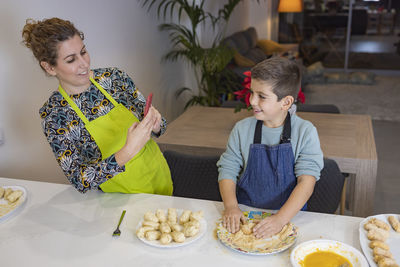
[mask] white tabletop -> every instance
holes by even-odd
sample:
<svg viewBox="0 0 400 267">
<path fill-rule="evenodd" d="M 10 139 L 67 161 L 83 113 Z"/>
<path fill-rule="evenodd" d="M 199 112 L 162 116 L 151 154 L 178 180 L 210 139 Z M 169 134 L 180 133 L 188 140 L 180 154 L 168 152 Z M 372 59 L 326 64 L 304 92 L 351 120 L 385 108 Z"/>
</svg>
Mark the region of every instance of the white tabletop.
<svg viewBox="0 0 400 267">
<path fill-rule="evenodd" d="M 215 227 L 223 209 L 222 202 L 144 194 L 127 194 L 92 192 L 81 194 L 69 185 L 47 183 L 32 181 L 0 178 L 0 186 L 15 185 L 24 186 L 28 192 L 27 202 L 15 215 L 0 223 L 0 266 L 7 266 L 186 266 L 248 266 L 290 266 L 290 249 L 279 254 L 264 256 L 253 256 L 241 254 L 226 247 L 215 238 Z M 159 208 L 166 209 L 170 207 L 180 209 L 203 210 L 207 225 L 207 231 L 203 237 L 190 245 L 178 248 L 156 248 L 145 244 L 136 237 L 135 230 L 144 213 L 148 211 L 154 211 Z M 322 238 L 337 240 L 348 244 L 360 250 L 358 228 L 362 218 L 306 212 L 299 212 L 291 221 L 299 227 L 296 245 L 305 241 Z M 111 237 L 123 209 L 126 209 L 126 214 L 120 228 L 122 233 L 120 237 Z M 244 206 L 240 206 L 244 210 L 254 210 Z"/>
</svg>

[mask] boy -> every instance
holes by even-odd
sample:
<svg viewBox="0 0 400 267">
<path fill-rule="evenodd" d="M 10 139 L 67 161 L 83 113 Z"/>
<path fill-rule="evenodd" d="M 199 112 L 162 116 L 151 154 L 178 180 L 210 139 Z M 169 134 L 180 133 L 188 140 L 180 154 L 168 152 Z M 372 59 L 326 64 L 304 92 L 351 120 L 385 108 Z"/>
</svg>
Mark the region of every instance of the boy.
<svg viewBox="0 0 400 267">
<path fill-rule="evenodd" d="M 266 218 L 256 225 L 253 230 L 256 237 L 261 238 L 269 237 L 278 232 L 294 217 L 299 210 L 305 210 L 307 201 L 313 192 L 315 182 L 320 178 L 320 172 L 323 167 L 323 156 L 320 146 L 317 130 L 309 121 L 305 121 L 289 111 L 300 88 L 301 78 L 300 70 L 296 63 L 281 57 L 275 57 L 262 61 L 251 69 L 251 90 L 250 103 L 252 107 L 254 116 L 242 120 L 237 123 L 231 132 L 226 149 L 217 164 L 219 169 L 219 186 L 225 209 L 223 217 L 223 224 L 232 234 L 239 230 L 240 222 L 245 219 L 237 203 L 259 208 L 279 210 L 276 214 Z"/>
</svg>

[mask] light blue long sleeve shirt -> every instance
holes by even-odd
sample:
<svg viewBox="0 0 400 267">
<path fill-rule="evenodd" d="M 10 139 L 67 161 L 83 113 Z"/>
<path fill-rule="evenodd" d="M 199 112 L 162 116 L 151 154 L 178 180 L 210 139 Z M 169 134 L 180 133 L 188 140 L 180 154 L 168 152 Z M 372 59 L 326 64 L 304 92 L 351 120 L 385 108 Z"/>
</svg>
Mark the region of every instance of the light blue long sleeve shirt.
<svg viewBox="0 0 400 267">
<path fill-rule="evenodd" d="M 291 142 L 295 160 L 294 171 L 296 177 L 303 175 L 309 175 L 314 176 L 317 181 L 320 177 L 320 172 L 323 167 L 323 154 L 320 145 L 318 134 L 316 129 L 311 122 L 302 119 L 295 114 L 291 114 Z M 221 156 L 217 163 L 219 174 L 219 181 L 223 179 L 231 179 L 236 183 L 243 173 L 247 166 L 249 155 L 250 146 L 253 142 L 256 123 L 257 119 L 253 116 L 244 119 L 236 123 L 229 137 L 226 150 Z M 269 128 L 263 124 L 261 143 L 271 146 L 279 144 L 281 134 L 283 130 L 283 125 L 276 128 Z"/>
</svg>

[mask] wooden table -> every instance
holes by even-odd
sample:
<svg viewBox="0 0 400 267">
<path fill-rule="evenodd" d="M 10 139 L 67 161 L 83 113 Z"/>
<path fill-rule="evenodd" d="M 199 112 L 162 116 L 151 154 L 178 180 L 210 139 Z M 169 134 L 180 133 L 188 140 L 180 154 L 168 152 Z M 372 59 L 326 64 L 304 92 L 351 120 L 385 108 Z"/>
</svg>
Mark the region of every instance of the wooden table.
<svg viewBox="0 0 400 267">
<path fill-rule="evenodd" d="M 0 186 L 17 185 L 25 187 L 28 193 L 27 201 L 16 213 L 4 221 L 0 220 L 0 236 L 1 266 L 39 266 L 43 267 L 84 266 L 108 267 L 113 266 L 185 267 L 210 266 L 228 267 L 245 266 L 290 266 L 290 249 L 277 254 L 264 256 L 250 256 L 232 250 L 224 246 L 215 235 L 216 222 L 221 216 L 223 209 L 222 202 L 147 194 L 133 194 L 103 193 L 99 191 L 90 191 L 85 194 L 78 193 L 71 185 L 47 183 L 34 181 L 0 178 Z M 202 237 L 189 245 L 177 248 L 158 248 L 145 244 L 136 237 L 135 231 L 145 212 L 171 208 L 195 210 L 203 210 L 207 226 L 205 233 Z M 308 212 L 299 212 L 291 221 L 298 227 L 297 244 L 314 239 L 332 239 L 351 245 L 360 251 L 359 225 L 363 218 Z M 120 228 L 121 236 L 111 237 L 123 209 L 127 211 Z M 254 209 L 241 205 L 243 211 Z"/>
<path fill-rule="evenodd" d="M 342 172 L 353 174 L 351 193 L 352 199 L 350 199 L 351 207 L 354 216 L 367 216 L 372 215 L 377 171 L 377 157 L 374 136 L 370 116 L 366 115 L 333 114 L 304 112 L 300 112 L 296 115 L 312 122 L 318 130 L 321 146 L 325 157 L 335 160 L 338 164 Z M 218 108 L 193 106 L 168 125 L 166 133 L 157 140 L 161 150 L 174 150 L 186 153 L 220 154 L 225 151 L 228 138 L 231 130 L 237 121 L 253 114 L 246 110 L 236 113 L 230 108 Z"/>
</svg>

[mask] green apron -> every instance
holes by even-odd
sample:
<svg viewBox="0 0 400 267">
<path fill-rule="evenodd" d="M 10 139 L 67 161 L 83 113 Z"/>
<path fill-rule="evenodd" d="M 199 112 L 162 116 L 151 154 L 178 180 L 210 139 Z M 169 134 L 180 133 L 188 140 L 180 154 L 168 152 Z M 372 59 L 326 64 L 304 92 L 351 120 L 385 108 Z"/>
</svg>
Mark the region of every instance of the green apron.
<svg viewBox="0 0 400 267">
<path fill-rule="evenodd" d="M 167 195 L 172 195 L 173 188 L 170 171 L 167 163 L 158 146 L 154 140 L 150 139 L 142 149 L 129 161 L 125 165 L 125 171 L 116 175 L 99 186 L 105 192 L 138 193 L 145 193 Z M 119 151 L 125 144 L 129 127 L 135 122 L 140 122 L 130 111 L 121 104 L 117 103 L 94 79 L 90 78 L 91 82 L 95 85 L 114 106 L 107 114 L 93 120 L 89 121 L 74 102 L 63 89 L 60 84 L 59 90 L 62 95 L 84 123 L 86 128 L 98 146 L 102 154 L 103 160 Z"/>
</svg>

